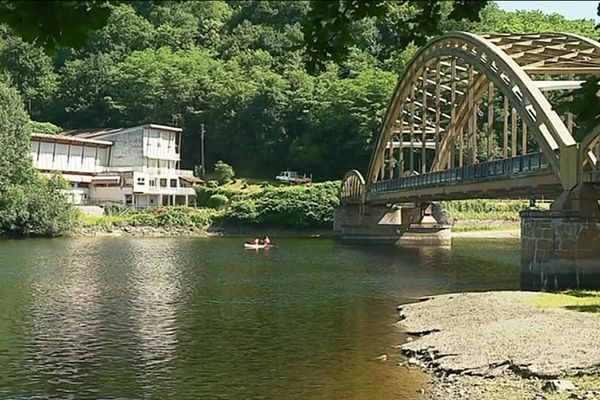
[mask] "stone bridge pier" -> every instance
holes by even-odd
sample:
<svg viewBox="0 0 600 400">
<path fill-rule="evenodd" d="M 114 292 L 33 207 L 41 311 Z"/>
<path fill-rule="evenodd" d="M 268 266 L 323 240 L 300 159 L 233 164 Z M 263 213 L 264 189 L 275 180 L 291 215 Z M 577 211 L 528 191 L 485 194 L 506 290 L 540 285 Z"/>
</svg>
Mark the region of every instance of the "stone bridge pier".
<svg viewBox="0 0 600 400">
<path fill-rule="evenodd" d="M 521 211 L 521 280 L 523 289 L 538 290 L 542 289 L 553 290 L 571 288 L 588 289 L 600 287 L 600 209 L 598 201 L 600 200 L 600 188 L 591 184 L 581 184 L 571 191 L 563 193 L 552 205 L 549 211 L 529 210 Z"/>
</svg>

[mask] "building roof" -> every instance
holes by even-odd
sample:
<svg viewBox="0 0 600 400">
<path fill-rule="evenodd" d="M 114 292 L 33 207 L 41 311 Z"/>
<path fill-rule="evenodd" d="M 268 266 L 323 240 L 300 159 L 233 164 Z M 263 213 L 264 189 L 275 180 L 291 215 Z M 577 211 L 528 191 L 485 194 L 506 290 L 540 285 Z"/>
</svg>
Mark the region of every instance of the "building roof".
<svg viewBox="0 0 600 400">
<path fill-rule="evenodd" d="M 89 144 L 104 146 L 111 146 L 113 143 L 110 141 L 94 139 L 88 139 L 80 137 L 75 137 L 62 134 L 58 135 L 42 134 L 37 133 L 32 133 L 31 138 L 35 140 L 47 142 L 70 143 Z"/>
<path fill-rule="evenodd" d="M 100 137 L 108 135 L 116 134 L 127 131 L 133 130 L 137 128 L 146 128 L 169 131 L 180 132 L 182 131 L 182 128 L 163 125 L 155 124 L 146 124 L 137 126 L 125 128 L 111 128 L 89 129 L 79 129 L 62 132 L 61 135 L 68 136 L 83 138 L 93 138 Z"/>
<path fill-rule="evenodd" d="M 61 135 L 82 138 L 91 138 L 104 135 L 118 132 L 124 129 L 122 128 L 104 128 L 100 129 L 78 129 L 61 132 Z"/>
</svg>

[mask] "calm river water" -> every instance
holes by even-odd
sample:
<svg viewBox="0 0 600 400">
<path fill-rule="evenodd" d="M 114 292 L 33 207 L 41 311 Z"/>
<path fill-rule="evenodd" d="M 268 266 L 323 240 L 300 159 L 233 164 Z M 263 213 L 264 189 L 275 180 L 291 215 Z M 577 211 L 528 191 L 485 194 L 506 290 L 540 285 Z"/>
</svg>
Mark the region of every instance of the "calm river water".
<svg viewBox="0 0 600 400">
<path fill-rule="evenodd" d="M 243 250 L 240 238 L 180 239 L 86 239 L 2 240 L 0 246 L 0 398 L 7 399 L 334 399 L 416 399 L 426 376 L 417 371 L 396 366 L 402 359 L 395 347 L 406 339 L 394 325 L 397 320 L 396 306 L 422 295 L 465 290 L 512 289 L 519 288 L 519 260 L 518 241 L 509 239 L 498 241 L 455 240 L 452 250 L 424 248 L 404 251 L 393 247 L 361 247 L 344 245 L 329 239 L 277 239 L 279 247 L 266 252 Z M 384 364 L 373 359 L 384 353 L 390 356 Z"/>
</svg>

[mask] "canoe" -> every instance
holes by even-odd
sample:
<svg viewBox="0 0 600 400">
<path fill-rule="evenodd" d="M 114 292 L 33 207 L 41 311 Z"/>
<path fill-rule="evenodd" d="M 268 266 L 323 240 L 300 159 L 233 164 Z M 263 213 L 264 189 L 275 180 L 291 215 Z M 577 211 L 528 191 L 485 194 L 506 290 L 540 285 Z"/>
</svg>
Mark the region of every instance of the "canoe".
<svg viewBox="0 0 600 400">
<path fill-rule="evenodd" d="M 244 248 L 247 249 L 264 249 L 272 247 L 272 246 L 270 243 L 269 245 L 265 244 L 258 244 L 248 243 L 244 243 Z"/>
</svg>

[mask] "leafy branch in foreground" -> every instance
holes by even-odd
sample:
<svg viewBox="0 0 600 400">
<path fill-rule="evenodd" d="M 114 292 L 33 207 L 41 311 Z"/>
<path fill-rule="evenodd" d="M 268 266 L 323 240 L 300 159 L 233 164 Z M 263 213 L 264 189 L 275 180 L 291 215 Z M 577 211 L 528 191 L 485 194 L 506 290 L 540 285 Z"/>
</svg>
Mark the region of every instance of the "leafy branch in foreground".
<svg viewBox="0 0 600 400">
<path fill-rule="evenodd" d="M 442 33 L 440 22 L 444 20 L 442 13 L 443 1 L 437 0 L 418 1 L 412 0 L 403 0 L 399 2 L 393 2 L 382 0 L 365 1 L 357 0 L 338 0 L 324 1 L 312 0 L 310 9 L 303 23 L 304 45 L 307 58 L 307 69 L 313 73 L 322 70 L 327 61 L 333 61 L 339 64 L 348 58 L 350 47 L 357 41 L 353 31 L 352 23 L 367 18 L 383 18 L 390 13 L 392 5 L 406 7 L 406 19 L 397 25 L 400 47 L 404 48 L 411 43 L 418 45 L 424 45 L 429 38 Z M 457 21 L 464 19 L 472 21 L 479 21 L 479 13 L 490 2 L 486 0 L 478 1 L 454 0 L 448 18 Z"/>
<path fill-rule="evenodd" d="M 69 1 L 59 0 L 29 1 L 20 1 L 0 0 L 0 23 L 6 23 L 18 35 L 26 41 L 34 43 L 44 48 L 47 53 L 54 54 L 59 46 L 72 47 L 80 47 L 87 41 L 87 33 L 91 30 L 100 28 L 106 25 L 111 12 L 110 3 L 115 4 L 115 1 L 111 2 L 104 0 Z"/>
</svg>

